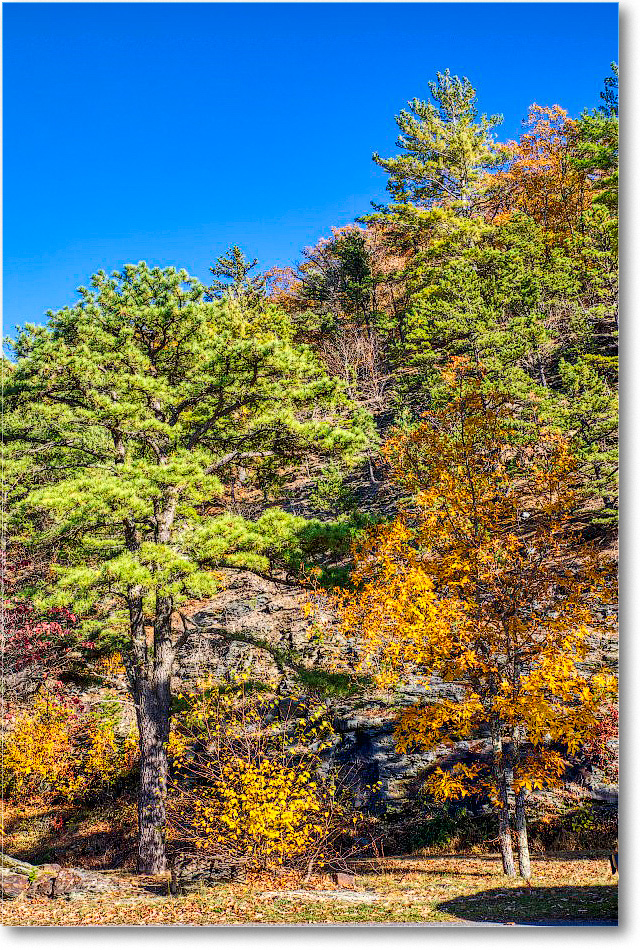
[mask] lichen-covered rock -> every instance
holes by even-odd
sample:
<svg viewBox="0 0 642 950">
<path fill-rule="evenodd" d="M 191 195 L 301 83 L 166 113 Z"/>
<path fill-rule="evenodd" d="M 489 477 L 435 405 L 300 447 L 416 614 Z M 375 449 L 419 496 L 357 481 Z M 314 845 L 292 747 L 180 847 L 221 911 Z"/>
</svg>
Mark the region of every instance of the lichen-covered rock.
<svg viewBox="0 0 642 950">
<path fill-rule="evenodd" d="M 2 854 L 2 868 L 0 886 L 3 897 L 13 899 L 22 896 L 29 898 L 56 898 L 65 897 L 71 894 L 78 895 L 116 891 L 120 889 L 120 884 L 106 876 L 99 873 L 78 868 L 63 868 L 58 864 L 47 864 L 40 866 L 31 865 Z"/>
<path fill-rule="evenodd" d="M 356 880 L 355 875 L 349 872 L 339 871 L 332 875 L 334 883 L 341 888 L 356 889 Z"/>
<path fill-rule="evenodd" d="M 75 886 L 78 879 L 73 872 L 65 869 L 60 871 L 55 880 L 52 893 L 52 897 L 58 898 L 66 896 L 75 890 Z"/>
<path fill-rule="evenodd" d="M 170 888 L 173 894 L 199 886 L 211 886 L 232 881 L 241 881 L 245 879 L 245 869 L 242 864 L 233 862 L 217 856 L 186 854 L 174 854 L 170 862 L 171 878 Z"/>
<path fill-rule="evenodd" d="M 27 890 L 29 886 L 29 880 L 27 876 L 20 874 L 2 871 L 0 878 L 0 894 L 3 899 L 14 899 L 23 895 Z"/>
<path fill-rule="evenodd" d="M 39 874 L 30 884 L 26 892 L 26 897 L 52 897 L 54 889 L 55 876 L 46 872 L 43 874 Z"/>
</svg>

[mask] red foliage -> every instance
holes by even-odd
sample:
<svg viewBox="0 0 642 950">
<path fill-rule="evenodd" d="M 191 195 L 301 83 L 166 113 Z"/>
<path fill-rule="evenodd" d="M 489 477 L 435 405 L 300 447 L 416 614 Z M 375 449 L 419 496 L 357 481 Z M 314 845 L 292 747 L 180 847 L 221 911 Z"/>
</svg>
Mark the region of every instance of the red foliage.
<svg viewBox="0 0 642 950">
<path fill-rule="evenodd" d="M 585 743 L 585 751 L 590 761 L 604 772 L 605 776 L 616 783 L 619 771 L 617 742 L 619 734 L 619 711 L 615 705 L 610 704 L 605 706 L 598 720 L 597 727 L 589 742 Z"/>
<path fill-rule="evenodd" d="M 46 667 L 48 674 L 52 675 L 61 669 L 72 646 L 76 643 L 73 630 L 77 622 L 77 617 L 66 608 L 53 608 L 41 614 L 31 605 L 23 602 L 14 604 L 6 602 L 3 605 L 3 634 L 4 668 L 5 674 L 18 673 L 27 668 L 35 666 Z M 82 646 L 89 647 L 94 645 L 86 641 Z"/>
</svg>

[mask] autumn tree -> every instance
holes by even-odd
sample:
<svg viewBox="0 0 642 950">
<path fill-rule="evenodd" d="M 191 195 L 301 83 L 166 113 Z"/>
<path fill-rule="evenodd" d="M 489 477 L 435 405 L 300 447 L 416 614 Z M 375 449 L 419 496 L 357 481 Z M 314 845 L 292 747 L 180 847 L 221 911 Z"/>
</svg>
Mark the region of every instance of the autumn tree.
<svg viewBox="0 0 642 950">
<path fill-rule="evenodd" d="M 75 802 L 112 794 L 120 781 L 131 771 L 135 759 L 136 739 L 132 736 L 122 739 L 117 736 L 112 722 L 75 695 L 67 695 L 61 690 L 52 691 L 42 690 L 29 707 L 16 710 L 12 708 L 4 717 L 3 768 L 0 783 L 4 795 L 18 802 Z"/>
<path fill-rule="evenodd" d="M 525 212 L 553 236 L 566 237 L 574 234 L 581 226 L 583 212 L 590 206 L 590 183 L 586 173 L 575 160 L 580 131 L 578 122 L 570 118 L 561 106 L 544 107 L 534 104 L 530 108 L 526 125 L 527 129 L 518 142 L 510 142 L 502 148 L 508 167 L 487 177 L 487 195 L 493 215 L 506 214 L 516 211 Z"/>
<path fill-rule="evenodd" d="M 2 680 L 0 684 L 0 694 L 3 704 L 20 704 L 44 687 L 56 683 L 83 667 L 94 646 L 93 642 L 83 637 L 74 613 L 65 607 L 38 609 L 25 596 L 25 589 L 43 580 L 50 570 L 48 559 L 33 561 L 23 547 L 15 543 L 9 546 L 9 552 L 0 552 L 0 581 L 3 593 L 0 641 L 2 660 Z M 19 466 L 5 465 L 3 514 L 6 513 L 7 500 L 12 497 L 24 474 Z M 8 472 L 13 467 L 13 479 Z"/>
<path fill-rule="evenodd" d="M 587 652 L 587 635 L 595 607 L 611 599 L 611 575 L 594 550 L 580 543 L 572 523 L 577 501 L 576 464 L 565 439 L 550 428 L 540 427 L 535 439 L 523 434 L 512 404 L 501 392 L 483 394 L 478 374 L 460 366 L 451 371 L 452 399 L 444 409 L 424 414 L 416 428 L 396 431 L 384 447 L 394 480 L 406 495 L 407 503 L 397 519 L 375 530 L 355 551 L 354 591 L 336 595 L 344 632 L 359 656 L 358 670 L 371 674 L 381 687 L 392 688 L 410 676 L 428 685 L 434 675 L 457 691 L 403 710 L 397 730 L 398 745 L 403 750 L 487 736 L 487 753 L 447 769 L 434 768 L 426 786 L 439 799 L 487 795 L 497 810 L 503 867 L 506 875 L 515 875 L 511 835 L 511 812 L 514 816 L 521 876 L 530 878 L 530 864 L 525 808 L 526 792 L 561 782 L 566 763 L 594 733 L 601 705 L 616 687 L 611 674 L 586 672 L 582 664 Z"/>
<path fill-rule="evenodd" d="M 2 688 L 2 700 L 22 698 L 37 690 L 48 679 L 57 679 L 78 665 L 84 648 L 94 645 L 89 641 L 79 642 L 75 635 L 76 617 L 68 608 L 56 608 L 38 611 L 30 602 L 8 600 L 3 603 L 3 621 L 0 633 L 3 663 Z"/>
<path fill-rule="evenodd" d="M 72 607 L 86 633 L 122 653 L 137 715 L 140 738 L 139 870 L 157 873 L 165 866 L 164 830 L 172 672 L 183 639 L 178 611 L 185 600 L 210 593 L 217 587 L 213 568 L 225 562 L 254 564 L 262 552 L 284 544 L 302 521 L 275 508 L 256 523 L 226 516 L 225 499 L 241 465 L 258 478 L 278 465 L 293 467 L 311 454 L 340 461 L 359 451 L 367 440 L 365 415 L 355 418 L 337 382 L 330 379 L 307 348 L 293 345 L 287 317 L 272 306 L 247 311 L 229 300 L 208 302 L 206 288 L 184 271 L 152 269 L 143 262 L 110 275 L 98 272 L 75 305 L 50 314 L 48 326 L 23 330 L 14 344 L 16 363 L 5 388 L 6 471 L 21 473 L 10 499 L 9 541 L 54 552 L 52 570 L 31 590 L 35 604 Z"/>
</svg>

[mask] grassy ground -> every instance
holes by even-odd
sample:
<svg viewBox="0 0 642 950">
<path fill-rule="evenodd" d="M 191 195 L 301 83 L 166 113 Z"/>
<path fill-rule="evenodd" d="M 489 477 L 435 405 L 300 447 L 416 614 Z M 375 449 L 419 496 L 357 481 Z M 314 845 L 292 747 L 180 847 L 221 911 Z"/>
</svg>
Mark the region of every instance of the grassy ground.
<svg viewBox="0 0 642 950">
<path fill-rule="evenodd" d="M 346 903 L 339 900 L 314 900 L 314 895 L 332 886 L 321 878 L 307 886 L 310 898 L 288 893 L 288 889 L 302 886 L 283 879 L 279 896 L 273 896 L 275 881 L 255 880 L 249 885 L 222 885 L 181 897 L 167 897 L 165 885 L 148 880 L 137 884 L 126 897 L 103 896 L 71 901 L 25 900 L 4 903 L 3 923 L 10 926 L 145 925 L 218 925 L 265 924 L 468 923 L 482 921 L 500 923 L 552 922 L 568 920 L 613 921 L 617 918 L 617 887 L 611 875 L 607 858 L 568 855 L 534 859 L 532 887 L 527 889 L 519 881 L 509 882 L 502 875 L 499 859 L 493 856 L 448 856 L 393 858 L 374 866 L 357 869 L 356 890 L 376 895 L 378 900 Z"/>
</svg>

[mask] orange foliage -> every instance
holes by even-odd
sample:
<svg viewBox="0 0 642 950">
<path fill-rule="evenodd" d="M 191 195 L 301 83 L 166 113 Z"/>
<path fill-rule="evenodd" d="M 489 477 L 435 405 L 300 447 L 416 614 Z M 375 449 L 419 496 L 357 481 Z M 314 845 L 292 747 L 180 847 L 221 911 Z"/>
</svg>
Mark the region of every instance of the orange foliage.
<svg viewBox="0 0 642 950">
<path fill-rule="evenodd" d="M 594 732 L 600 704 L 616 690 L 615 678 L 607 672 L 585 673 L 580 666 L 587 653 L 587 632 L 596 608 L 612 599 L 611 577 L 600 565 L 597 552 L 580 542 L 571 522 L 576 503 L 576 467 L 567 442 L 554 430 L 540 427 L 535 438 L 526 438 L 515 425 L 513 408 L 501 393 L 482 395 L 479 378 L 464 367 L 454 367 L 450 381 L 457 395 L 444 410 L 426 414 L 414 431 L 397 430 L 384 448 L 394 479 L 410 496 L 405 509 L 392 523 L 378 528 L 355 550 L 354 593 L 336 595 L 344 632 L 359 650 L 361 671 L 371 674 L 380 686 L 390 687 L 411 678 L 427 685 L 433 674 L 457 687 L 458 699 L 439 698 L 404 710 L 397 733 L 401 750 L 491 733 L 491 760 L 435 772 L 429 784 L 436 798 L 460 797 L 485 792 L 498 804 L 504 795 L 557 783 L 565 768 L 565 756 L 575 754 Z"/>
<path fill-rule="evenodd" d="M 501 220 L 517 210 L 526 213 L 546 230 L 563 237 L 571 236 L 578 228 L 581 215 L 591 205 L 591 185 L 586 172 L 577 168 L 574 162 L 580 126 L 560 106 L 544 107 L 533 104 L 530 108 L 527 124 L 528 130 L 517 142 L 510 142 L 504 147 L 508 160 L 508 169 L 486 177 L 487 194 L 492 218 Z"/>
<path fill-rule="evenodd" d="M 270 301 L 288 313 L 292 312 L 297 309 L 296 287 L 297 281 L 295 273 L 292 267 L 281 267 L 275 266 L 264 273 L 267 283 L 267 296 Z"/>
</svg>

